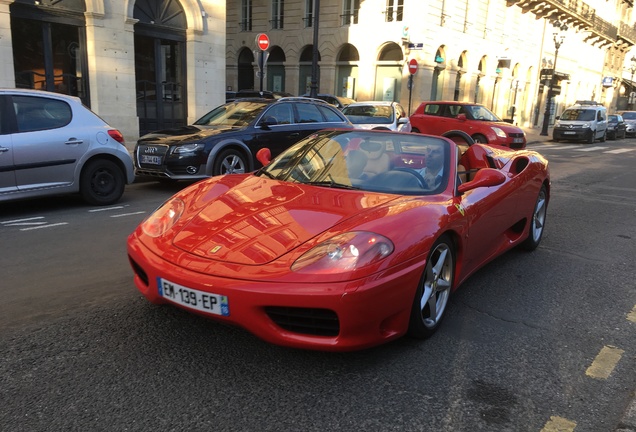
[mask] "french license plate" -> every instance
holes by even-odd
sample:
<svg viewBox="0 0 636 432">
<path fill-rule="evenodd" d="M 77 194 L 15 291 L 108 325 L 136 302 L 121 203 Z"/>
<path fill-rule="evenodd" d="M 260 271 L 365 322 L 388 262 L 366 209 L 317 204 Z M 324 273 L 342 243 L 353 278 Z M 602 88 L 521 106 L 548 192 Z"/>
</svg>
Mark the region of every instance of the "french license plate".
<svg viewBox="0 0 636 432">
<path fill-rule="evenodd" d="M 147 155 L 141 155 L 141 163 L 146 164 L 161 165 L 161 156 Z"/>
<path fill-rule="evenodd" d="M 513 143 L 523 143 L 523 138 L 513 138 Z"/>
<path fill-rule="evenodd" d="M 186 287 L 159 277 L 157 280 L 159 295 L 165 299 L 191 309 L 222 316 L 230 316 L 228 297 L 216 294 L 201 291 Z"/>
<path fill-rule="evenodd" d="M 566 135 L 573 135 L 577 132 L 571 131 L 564 131 L 563 134 Z"/>
</svg>

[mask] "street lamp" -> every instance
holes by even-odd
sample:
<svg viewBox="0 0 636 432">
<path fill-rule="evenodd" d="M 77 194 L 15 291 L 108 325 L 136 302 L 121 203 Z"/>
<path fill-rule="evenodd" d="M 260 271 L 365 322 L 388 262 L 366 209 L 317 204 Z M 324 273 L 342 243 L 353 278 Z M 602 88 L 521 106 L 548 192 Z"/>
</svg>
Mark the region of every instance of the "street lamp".
<svg viewBox="0 0 636 432">
<path fill-rule="evenodd" d="M 632 96 L 634 93 L 634 82 L 633 84 L 634 75 L 636 71 L 636 56 L 632 56 L 631 60 L 630 58 L 631 63 L 631 67 L 629 69 L 631 73 L 630 84 L 630 91 L 628 99 L 629 103 L 629 109 L 632 110 L 633 108 L 633 102 L 634 96 Z"/>
<path fill-rule="evenodd" d="M 553 92 L 553 86 L 555 83 L 556 66 L 559 49 L 564 41 L 565 36 L 562 32 L 566 32 L 568 28 L 566 24 L 556 20 L 552 23 L 555 28 L 553 36 L 555 47 L 555 53 L 552 73 L 547 94 L 546 105 L 543 122 L 542 129 L 540 133 L 541 136 L 548 136 L 548 128 Z"/>
<path fill-rule="evenodd" d="M 313 32 L 313 43 L 311 76 L 310 97 L 315 98 L 317 97 L 318 87 L 318 63 L 319 51 L 318 47 L 319 33 L 319 18 L 320 0 L 314 0 L 313 25 L 314 25 Z"/>
</svg>

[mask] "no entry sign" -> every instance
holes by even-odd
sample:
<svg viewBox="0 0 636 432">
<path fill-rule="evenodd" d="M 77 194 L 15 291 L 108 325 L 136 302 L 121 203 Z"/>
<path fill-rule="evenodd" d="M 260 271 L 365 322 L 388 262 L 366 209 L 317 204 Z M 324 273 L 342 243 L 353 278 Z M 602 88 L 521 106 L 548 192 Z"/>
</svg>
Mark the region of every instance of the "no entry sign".
<svg viewBox="0 0 636 432">
<path fill-rule="evenodd" d="M 416 59 L 411 59 L 409 62 L 408 66 L 410 74 L 413 75 L 417 72 L 418 67 L 418 63 Z"/>
<path fill-rule="evenodd" d="M 259 49 L 263 51 L 267 50 L 269 48 L 269 44 L 270 44 L 269 38 L 266 34 L 262 33 L 261 33 L 257 35 L 256 39 L 256 43 Z"/>
</svg>

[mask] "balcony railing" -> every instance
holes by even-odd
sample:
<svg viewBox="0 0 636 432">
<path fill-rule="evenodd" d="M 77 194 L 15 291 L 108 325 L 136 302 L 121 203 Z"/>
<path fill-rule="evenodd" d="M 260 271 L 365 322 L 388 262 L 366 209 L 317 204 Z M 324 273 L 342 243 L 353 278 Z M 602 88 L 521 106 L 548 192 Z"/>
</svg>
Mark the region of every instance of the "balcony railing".
<svg viewBox="0 0 636 432">
<path fill-rule="evenodd" d="M 599 44 L 602 46 L 617 43 L 619 34 L 617 27 L 606 21 L 596 16 L 596 10 L 583 1 L 577 0 L 507 0 L 507 6 L 517 5 L 525 12 L 532 12 L 538 17 L 543 17 L 549 19 L 553 16 L 559 16 L 559 19 L 566 21 L 568 25 L 591 33 L 587 39 L 592 45 Z M 631 45 L 634 44 L 632 40 Z"/>
<path fill-rule="evenodd" d="M 240 31 L 246 32 L 247 31 L 252 31 L 252 21 L 250 20 L 244 20 L 239 22 Z"/>
</svg>

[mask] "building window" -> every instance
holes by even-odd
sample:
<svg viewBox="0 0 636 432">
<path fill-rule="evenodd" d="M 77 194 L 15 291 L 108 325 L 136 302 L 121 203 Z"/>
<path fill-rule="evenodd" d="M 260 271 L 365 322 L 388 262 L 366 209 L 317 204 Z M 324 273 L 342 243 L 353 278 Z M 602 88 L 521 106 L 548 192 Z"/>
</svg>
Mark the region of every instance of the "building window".
<svg viewBox="0 0 636 432">
<path fill-rule="evenodd" d="M 341 25 L 346 26 L 344 25 L 358 24 L 358 16 L 360 5 L 360 0 L 344 0 L 343 6 L 343 13 L 341 16 Z"/>
<path fill-rule="evenodd" d="M 252 0 L 241 0 L 241 20 L 239 24 L 241 31 L 252 31 Z"/>
<path fill-rule="evenodd" d="M 305 28 L 312 27 L 313 25 L 314 2 L 313 0 L 312 0 L 306 0 L 305 3 L 305 15 L 303 19 Z"/>
<path fill-rule="evenodd" d="M 403 20 L 403 6 L 404 0 L 387 0 L 387 7 L 385 13 L 385 18 L 386 22 L 401 21 Z"/>
<path fill-rule="evenodd" d="M 272 12 L 271 29 L 283 29 L 284 25 L 284 0 L 272 0 Z"/>
</svg>

